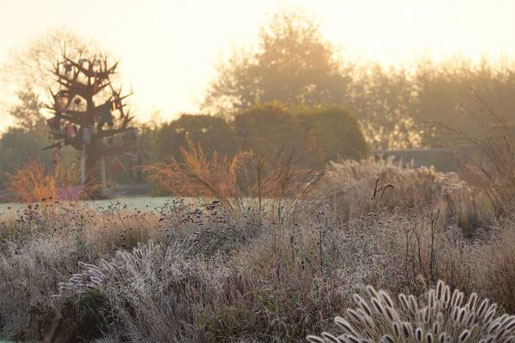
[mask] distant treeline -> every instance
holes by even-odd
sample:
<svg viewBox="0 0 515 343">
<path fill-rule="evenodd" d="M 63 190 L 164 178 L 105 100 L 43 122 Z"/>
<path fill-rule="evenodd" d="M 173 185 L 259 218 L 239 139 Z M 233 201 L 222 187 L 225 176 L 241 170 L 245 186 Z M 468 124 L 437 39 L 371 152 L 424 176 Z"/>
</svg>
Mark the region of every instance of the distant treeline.
<svg viewBox="0 0 515 343">
<path fill-rule="evenodd" d="M 244 109 L 262 100 L 275 99 L 293 108 L 306 103 L 311 106 L 330 103 L 347 108 L 359 122 L 365 137 L 372 150 L 393 150 L 449 146 L 464 143 L 457 140 L 461 134 L 476 136 L 486 127 L 497 124 L 492 116 L 485 113 L 483 101 L 493 108 L 500 120 L 511 122 L 515 121 L 515 63 L 507 61 L 496 65 L 484 61 L 478 64 L 472 64 L 469 60 L 457 58 L 438 63 L 427 60 L 420 60 L 412 66 L 386 68 L 378 64 L 347 65 L 342 63 L 332 75 L 327 74 L 323 81 L 319 80 L 322 85 L 314 85 L 309 100 L 302 97 L 293 101 L 290 92 L 274 92 L 274 89 L 291 89 L 299 82 L 286 76 L 261 75 L 259 80 L 267 78 L 280 80 L 281 84 L 271 84 L 263 82 L 269 89 L 258 89 L 246 92 L 266 95 L 248 99 L 243 92 L 239 93 L 228 88 L 210 95 L 221 101 L 230 98 L 233 103 Z M 221 113 L 226 113 L 228 109 L 222 108 Z M 338 77 L 334 78 L 334 73 L 338 73 Z M 253 84 L 251 80 L 246 83 Z"/>
<path fill-rule="evenodd" d="M 290 110 L 278 103 L 258 105 L 235 115 L 230 121 L 218 116 L 184 114 L 178 119 L 155 127 L 145 126 L 141 128 L 140 144 L 143 152 L 143 159 L 151 163 L 169 158 L 182 161 L 182 149 L 187 148 L 188 144 L 200 145 L 208 157 L 215 151 L 219 154 L 231 156 L 240 151 L 248 151 L 258 155 L 286 154 L 292 156 L 297 164 L 313 168 L 319 168 L 331 160 L 342 158 L 358 159 L 367 155 L 369 149 L 357 121 L 348 110 L 336 106 L 313 108 L 304 107 Z"/>
<path fill-rule="evenodd" d="M 259 104 L 278 101 L 291 108 L 335 104 L 349 109 L 360 123 L 367 141 L 373 150 L 404 149 L 454 145 L 458 144 L 456 132 L 477 137 L 479 131 L 499 120 L 514 120 L 515 100 L 515 61 L 511 59 L 492 61 L 485 59 L 474 64 L 465 57 L 456 57 L 437 62 L 421 58 L 403 66 L 385 67 L 377 63 L 348 60 L 344 51 L 339 50 L 323 37 L 316 21 L 297 12 L 278 11 L 261 30 L 257 47 L 252 50 L 234 54 L 217 68 L 218 74 L 210 83 L 206 92 L 203 105 L 211 112 L 230 116 Z M 489 106 L 493 106 L 497 119 L 483 112 Z"/>
<path fill-rule="evenodd" d="M 145 165 L 173 158 L 181 163 L 183 158 L 182 149 L 187 149 L 189 144 L 200 145 L 208 159 L 215 151 L 219 154 L 231 156 L 241 151 L 248 151 L 254 154 L 272 157 L 278 155 L 291 157 L 296 165 L 307 168 L 322 168 L 328 161 L 340 158 L 358 159 L 367 156 L 369 149 L 357 121 L 345 108 L 335 106 L 311 108 L 301 107 L 293 111 L 277 103 L 273 103 L 253 107 L 236 115 L 230 120 L 221 117 L 199 114 L 195 115 L 185 114 L 176 120 L 158 125 L 142 125 L 139 129 L 139 152 Z M 11 172 L 20 167 L 24 161 L 34 158 L 40 158 L 48 168 L 52 165 L 52 153 L 41 149 L 49 142 L 45 134 L 46 128 L 39 126 L 30 131 L 12 128 L 5 133 L 0 140 L 0 168 L 4 173 L 0 180 L 5 181 L 6 176 L 5 172 Z M 130 182 L 128 173 L 120 168 L 120 161 L 126 168 L 130 158 L 128 155 L 125 162 L 123 157 L 108 161 L 108 165 L 117 168 L 107 168 L 111 179 L 118 182 Z M 63 149 L 63 161 L 70 163 L 75 160 L 76 151 Z"/>
<path fill-rule="evenodd" d="M 498 125 L 499 121 L 510 122 L 515 121 L 515 64 L 511 62 L 495 65 L 490 64 L 485 61 L 475 66 L 466 60 L 457 58 L 439 64 L 429 61 L 421 61 L 411 69 L 405 68 L 387 70 L 379 66 L 368 66 L 353 72 L 353 80 L 348 86 L 347 95 L 342 102 L 351 109 L 361 124 L 368 142 L 376 150 L 439 147 L 443 147 L 464 144 L 463 137 L 477 137 L 485 132 L 486 127 Z M 485 105 L 490 106 L 498 117 L 494 118 L 485 109 Z"/>
</svg>

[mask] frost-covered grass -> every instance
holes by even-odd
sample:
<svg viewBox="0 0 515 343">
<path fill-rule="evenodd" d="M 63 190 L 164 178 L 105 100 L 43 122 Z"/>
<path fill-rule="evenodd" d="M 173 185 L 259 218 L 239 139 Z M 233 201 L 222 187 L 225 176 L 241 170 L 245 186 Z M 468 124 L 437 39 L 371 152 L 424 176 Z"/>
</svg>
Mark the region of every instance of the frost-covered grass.
<svg viewBox="0 0 515 343">
<path fill-rule="evenodd" d="M 57 340 L 117 342 L 295 342 L 304 340 L 307 335 L 333 331 L 332 319 L 352 305 L 352 295 L 367 285 L 390 292 L 422 295 L 441 278 L 452 289 L 458 287 L 468 295 L 473 292 L 499 303 L 499 313 L 515 311 L 514 291 L 515 267 L 515 224 L 507 217 L 498 220 L 491 217 L 487 203 L 456 175 L 438 173 L 430 169 L 404 169 L 387 162 L 364 161 L 360 163 L 346 162 L 333 165 L 314 193 L 296 202 L 283 201 L 279 211 L 251 206 L 235 213 L 215 200 L 204 204 L 179 198 L 58 204 L 50 215 L 34 205 L 0 213 L 0 337 L 25 341 Z"/>
</svg>

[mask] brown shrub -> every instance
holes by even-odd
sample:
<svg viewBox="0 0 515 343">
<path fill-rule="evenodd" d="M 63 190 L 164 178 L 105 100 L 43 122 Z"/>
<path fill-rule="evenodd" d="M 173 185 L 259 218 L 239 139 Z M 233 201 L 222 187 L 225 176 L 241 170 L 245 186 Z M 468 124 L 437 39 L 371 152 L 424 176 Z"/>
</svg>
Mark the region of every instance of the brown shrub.
<svg viewBox="0 0 515 343">
<path fill-rule="evenodd" d="M 181 149 L 184 162 L 180 163 L 173 158 L 167 161 L 144 167 L 148 180 L 156 184 L 160 189 L 164 189 L 175 195 L 214 198 L 222 202 L 226 209 L 231 212 L 241 212 L 249 208 L 261 210 L 267 208 L 272 208 L 272 213 L 280 205 L 281 201 L 287 198 L 294 199 L 305 195 L 313 186 L 320 176 L 298 168 L 293 164 L 293 156 L 281 153 L 271 157 L 257 156 L 249 152 L 240 152 L 231 157 L 214 152 L 211 156 L 207 156 L 200 145 L 196 146 L 190 142 L 187 149 Z"/>
<path fill-rule="evenodd" d="M 80 186 L 78 176 L 79 174 L 77 166 L 73 164 L 69 166 L 59 163 L 55 166 L 53 170 L 48 171 L 40 160 L 35 159 L 27 162 L 20 168 L 7 176 L 7 192 L 11 195 L 12 200 L 27 203 L 37 203 L 46 219 L 49 220 L 51 216 L 55 215 L 56 209 L 56 204 L 61 201 L 74 201 L 87 198 L 92 194 L 98 191 L 99 185 L 92 185 Z"/>
</svg>

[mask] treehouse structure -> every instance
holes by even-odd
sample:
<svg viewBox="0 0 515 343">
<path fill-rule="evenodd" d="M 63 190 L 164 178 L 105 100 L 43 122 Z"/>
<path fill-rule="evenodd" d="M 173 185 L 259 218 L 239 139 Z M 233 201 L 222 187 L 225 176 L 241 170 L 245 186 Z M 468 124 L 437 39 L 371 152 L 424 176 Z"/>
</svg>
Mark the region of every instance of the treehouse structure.
<svg viewBox="0 0 515 343">
<path fill-rule="evenodd" d="M 121 88 L 116 90 L 111 80 L 116 71 L 118 63 L 110 64 L 107 57 L 96 57 L 92 59 L 79 58 L 75 61 L 63 54 L 62 59 L 55 64 L 52 71 L 60 88 L 59 92 L 54 93 L 51 88 L 53 103 L 49 108 L 55 116 L 47 120 L 51 135 L 57 142 L 44 149 L 55 149 L 58 156 L 62 147 L 70 145 L 79 152 L 80 164 L 80 181 L 82 185 L 101 183 L 104 192 L 106 189 L 106 158 L 129 154 L 134 167 L 139 164 L 139 155 L 137 151 L 137 129 L 129 125 L 133 118 L 126 109 L 125 99 L 132 94 L 121 96 Z"/>
</svg>

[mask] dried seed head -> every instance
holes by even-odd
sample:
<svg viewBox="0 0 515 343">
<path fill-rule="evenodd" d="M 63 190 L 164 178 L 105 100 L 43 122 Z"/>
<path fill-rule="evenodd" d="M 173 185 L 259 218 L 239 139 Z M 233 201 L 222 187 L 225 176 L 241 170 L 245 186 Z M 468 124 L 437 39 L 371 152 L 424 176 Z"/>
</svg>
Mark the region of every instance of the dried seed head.
<svg viewBox="0 0 515 343">
<path fill-rule="evenodd" d="M 378 294 L 376 290 L 372 286 L 368 285 L 366 288 L 366 289 L 368 293 L 371 298 L 378 298 Z"/>
<path fill-rule="evenodd" d="M 451 298 L 450 288 L 449 286 L 445 286 L 444 293 L 443 304 L 444 302 L 444 308 L 447 308 L 449 306 Z"/>
<path fill-rule="evenodd" d="M 359 339 L 356 337 L 352 335 L 348 335 L 347 338 L 349 342 L 354 343 L 361 343 Z"/>
<path fill-rule="evenodd" d="M 458 322 L 460 309 L 458 307 L 454 307 L 452 311 L 452 319 L 454 322 Z"/>
<path fill-rule="evenodd" d="M 432 330 L 435 335 L 438 335 L 440 332 L 440 323 L 437 321 L 436 321 L 433 323 Z"/>
<path fill-rule="evenodd" d="M 418 311 L 418 305 L 416 300 L 414 296 L 412 295 L 410 295 L 408 299 L 409 300 L 410 310 L 412 314 L 416 314 Z"/>
<path fill-rule="evenodd" d="M 457 304 L 459 300 L 461 292 L 457 289 L 455 289 L 452 296 L 451 301 L 451 305 L 452 307 L 459 306 Z"/>
<path fill-rule="evenodd" d="M 375 325 L 374 320 L 363 311 L 364 310 L 358 309 L 358 314 L 359 314 L 361 319 L 361 323 L 365 325 L 363 326 L 370 328 L 370 329 L 374 329 Z"/>
<path fill-rule="evenodd" d="M 467 341 L 467 340 L 470 336 L 470 331 L 468 330 L 464 330 L 466 331 L 463 331 L 459 337 L 459 342 L 462 343 Z"/>
<path fill-rule="evenodd" d="M 438 312 L 436 316 L 436 320 L 440 323 L 442 323 L 440 324 L 444 323 L 444 316 L 442 312 Z"/>
<path fill-rule="evenodd" d="M 509 319 L 509 316 L 506 314 L 505 314 L 501 315 L 502 316 L 496 318 L 495 322 L 497 322 L 501 324 L 502 325 L 503 325 L 505 321 Z"/>
<path fill-rule="evenodd" d="M 477 317 L 480 318 L 486 313 L 486 309 L 487 309 L 489 304 L 489 300 L 485 298 L 480 304 L 478 308 L 476 314 L 477 312 Z"/>
<path fill-rule="evenodd" d="M 400 336 L 400 328 L 399 323 L 393 323 L 393 330 L 395 338 L 399 338 Z"/>
<path fill-rule="evenodd" d="M 327 332 L 323 332 L 322 335 L 327 341 L 335 343 L 340 343 L 338 338 L 335 336 Z"/>
<path fill-rule="evenodd" d="M 500 324 L 499 322 L 495 322 L 491 324 L 489 329 L 488 332 L 488 333 L 493 335 L 498 328 Z"/>
<path fill-rule="evenodd" d="M 316 343 L 326 343 L 323 339 L 317 336 L 312 335 L 308 335 L 306 338 L 309 342 Z"/>
<path fill-rule="evenodd" d="M 459 307 L 463 306 L 462 305 L 463 300 L 464 296 L 464 293 L 460 292 L 458 292 L 454 306 Z"/>
<path fill-rule="evenodd" d="M 413 335 L 412 328 L 411 324 L 407 322 L 403 322 L 402 325 L 402 331 L 404 335 L 405 338 L 409 338 Z"/>
<path fill-rule="evenodd" d="M 381 342 L 384 343 L 393 343 L 395 342 L 393 338 L 389 335 L 387 334 L 385 335 L 381 338 Z"/>
<path fill-rule="evenodd" d="M 422 342 L 423 336 L 423 332 L 422 328 L 418 327 L 415 331 L 415 335 L 418 342 Z"/>
<path fill-rule="evenodd" d="M 386 307 L 385 310 L 386 315 L 390 321 L 391 322 L 393 322 L 399 319 L 399 317 L 396 311 L 391 307 Z"/>
<path fill-rule="evenodd" d="M 393 308 L 394 307 L 394 303 L 391 297 L 385 291 L 381 290 L 379 292 L 380 298 L 386 306 Z"/>
<path fill-rule="evenodd" d="M 483 323 L 485 323 L 485 324 L 491 321 L 493 318 L 496 312 L 496 308 L 494 308 L 491 306 L 486 314 L 483 319 Z M 495 305 L 497 304 L 493 304 L 491 305 Z"/>
<path fill-rule="evenodd" d="M 349 333 L 350 334 L 357 335 L 356 332 L 352 326 L 345 318 L 338 316 L 336 316 L 334 320 L 334 322 L 345 330 L 345 332 Z"/>
<path fill-rule="evenodd" d="M 504 317 L 502 321 L 502 324 L 503 326 L 509 322 L 513 319 L 515 319 L 515 316 L 511 316 L 507 314 L 504 314 L 503 317 Z"/>
<path fill-rule="evenodd" d="M 406 311 L 408 311 L 410 307 L 408 301 L 407 296 L 402 293 L 400 293 L 398 297 L 402 308 Z"/>
<path fill-rule="evenodd" d="M 378 299 L 374 298 L 371 299 L 373 300 L 371 300 L 375 310 L 380 314 L 384 314 L 385 311 L 382 305 Z"/>
<path fill-rule="evenodd" d="M 465 307 L 461 309 L 459 313 L 459 322 L 462 326 L 465 322 L 467 312 L 467 308 Z"/>
<path fill-rule="evenodd" d="M 427 307 L 423 307 L 425 308 L 421 309 L 421 314 L 422 318 L 421 318 L 424 323 L 429 324 L 430 322 L 431 317 L 429 308 Z"/>
<path fill-rule="evenodd" d="M 469 299 L 466 306 L 467 306 L 468 309 L 472 311 L 475 311 L 476 307 L 477 300 L 478 298 L 477 293 L 473 292 L 469 298 Z"/>
<path fill-rule="evenodd" d="M 363 298 L 362 299 L 359 295 L 355 294 L 353 298 L 354 302 L 370 316 L 372 315 L 372 312 L 370 308 Z"/>
<path fill-rule="evenodd" d="M 495 338 L 496 342 L 501 342 L 504 338 L 504 337 L 508 335 L 509 333 L 505 331 L 503 327 L 502 326 L 498 328 L 496 337 Z"/>
<path fill-rule="evenodd" d="M 347 309 L 347 318 L 355 325 L 360 324 L 362 320 L 361 319 L 360 315 L 353 309 Z"/>
<path fill-rule="evenodd" d="M 510 316 L 510 320 L 509 320 L 505 323 L 505 327 L 507 331 L 515 330 L 515 316 Z"/>
<path fill-rule="evenodd" d="M 437 284 L 436 293 L 436 297 L 438 301 L 439 301 L 443 300 L 444 290 L 444 286 L 445 288 L 444 282 L 441 280 L 439 280 Z"/>
<path fill-rule="evenodd" d="M 476 314 L 474 312 L 470 312 L 468 316 L 466 322 L 466 326 L 468 327 L 472 327 L 476 320 Z"/>
</svg>

